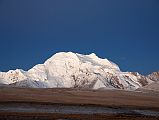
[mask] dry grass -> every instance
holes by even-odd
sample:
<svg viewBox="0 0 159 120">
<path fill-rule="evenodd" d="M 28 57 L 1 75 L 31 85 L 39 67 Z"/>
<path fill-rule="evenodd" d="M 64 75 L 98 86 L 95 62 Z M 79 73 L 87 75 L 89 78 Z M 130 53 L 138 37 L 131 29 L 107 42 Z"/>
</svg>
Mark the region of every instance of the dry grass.
<svg viewBox="0 0 159 120">
<path fill-rule="evenodd" d="M 157 117 L 140 116 L 126 115 L 113 115 L 109 114 L 109 115 L 98 114 L 90 115 L 74 114 L 57 114 L 53 113 L 55 114 L 47 113 L 0 113 L 0 119 L 5 120 L 63 120 L 61 119 L 66 120 L 159 120 L 159 118 Z"/>
<path fill-rule="evenodd" d="M 159 118 L 155 117 L 141 116 L 125 115 L 116 115 L 106 114 L 108 115 L 100 114 L 102 115 L 98 114 L 88 115 L 72 114 L 63 114 L 47 113 L 6 113 L 2 112 L 4 113 L 0 113 L 0 119 L 11 120 L 63 120 L 61 119 L 66 120 L 129 120 L 127 119 L 132 120 L 158 120 Z"/>
<path fill-rule="evenodd" d="M 141 109 L 145 109 L 159 111 L 159 93 L 157 92 L 146 92 L 144 93 L 140 92 L 136 92 L 117 90 L 90 90 L 68 89 L 44 89 L 22 88 L 8 88 L 2 87 L 4 88 L 0 88 L 0 104 L 7 103 L 21 103 L 42 104 L 52 104 L 75 105 L 80 106 L 78 105 L 86 106 L 90 105 L 97 106 L 102 106 L 116 108 L 114 107 L 120 108 Z M 34 120 L 39 119 L 37 120 L 43 119 L 41 120 L 49 119 L 47 120 L 62 118 L 70 118 L 74 120 L 92 119 L 93 120 L 111 120 L 109 119 L 118 120 L 127 120 L 125 119 L 134 120 L 159 120 L 159 118 L 157 117 L 140 116 L 134 115 L 113 115 L 109 114 L 105 115 L 92 115 L 70 114 L 58 114 L 52 113 L 48 114 L 44 113 L 30 113 L 0 112 L 0 119 L 12 120 L 9 118 L 14 118 L 15 120 L 26 119 Z"/>
<path fill-rule="evenodd" d="M 159 110 L 159 93 L 149 93 L 135 92 L 116 90 L 108 90 L 104 91 L 98 90 L 88 90 L 68 89 L 47 89 L 19 88 L 0 88 L 0 103 L 5 102 L 21 102 L 36 103 L 55 104 L 62 104 L 81 105 L 92 105 L 111 106 L 119 106 L 123 107 L 125 106 L 134 107 L 132 106 L 138 107 L 155 108 Z"/>
</svg>

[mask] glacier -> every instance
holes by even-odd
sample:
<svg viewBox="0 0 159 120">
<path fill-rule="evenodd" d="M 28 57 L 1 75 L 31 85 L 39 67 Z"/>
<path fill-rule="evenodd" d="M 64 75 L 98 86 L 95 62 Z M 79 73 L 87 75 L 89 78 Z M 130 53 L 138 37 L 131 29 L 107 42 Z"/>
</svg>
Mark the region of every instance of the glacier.
<svg viewBox="0 0 159 120">
<path fill-rule="evenodd" d="M 60 52 L 58 53 L 57 53 L 47 60 L 42 64 L 35 65 L 35 66 L 27 71 L 21 70 L 23 69 L 10 70 L 7 72 L 0 72 L 0 84 L 3 84 L 15 87 L 21 87 L 42 88 L 72 88 L 105 89 L 118 89 L 131 90 L 135 90 L 140 87 L 147 85 L 153 82 L 154 81 L 136 72 L 122 72 L 119 67 L 119 66 L 107 59 L 103 59 L 98 57 L 97 55 L 93 53 L 88 55 L 78 54 L 80 53 L 66 52 Z"/>
</svg>

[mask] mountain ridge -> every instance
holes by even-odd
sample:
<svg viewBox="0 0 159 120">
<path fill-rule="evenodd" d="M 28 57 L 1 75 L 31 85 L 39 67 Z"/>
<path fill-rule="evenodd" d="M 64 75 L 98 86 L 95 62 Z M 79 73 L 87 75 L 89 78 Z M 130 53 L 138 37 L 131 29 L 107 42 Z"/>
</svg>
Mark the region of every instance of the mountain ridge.
<svg viewBox="0 0 159 120">
<path fill-rule="evenodd" d="M 112 62 L 107 59 L 103 59 L 98 57 L 97 55 L 93 53 L 88 55 L 84 55 L 76 53 L 70 52 L 59 52 L 54 55 L 45 61 L 44 64 L 40 64 L 36 65 L 32 68 L 27 71 L 26 71 L 19 69 L 14 70 L 10 70 L 7 72 L 0 72 L 0 83 L 2 84 L 6 84 L 11 86 L 20 87 L 46 88 L 56 88 L 54 87 L 63 88 L 63 87 L 70 88 L 79 88 L 100 89 L 117 89 L 134 90 L 140 87 L 146 86 L 154 81 L 150 75 L 148 76 L 144 76 L 136 72 L 122 72 L 119 67 L 119 66 Z"/>
</svg>

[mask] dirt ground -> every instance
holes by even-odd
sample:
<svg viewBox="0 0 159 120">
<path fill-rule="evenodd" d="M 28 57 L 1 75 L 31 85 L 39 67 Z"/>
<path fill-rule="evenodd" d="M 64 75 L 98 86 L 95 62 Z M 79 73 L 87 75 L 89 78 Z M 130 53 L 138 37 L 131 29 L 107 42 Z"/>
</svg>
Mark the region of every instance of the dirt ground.
<svg viewBox="0 0 159 120">
<path fill-rule="evenodd" d="M 64 88 L 58 89 L 44 89 L 22 88 L 9 88 L 1 87 L 0 90 L 0 105 L 3 105 L 2 106 L 6 104 L 10 107 L 9 103 L 10 104 L 14 104 L 18 105 L 25 103 L 25 104 L 42 105 L 55 105 L 63 105 L 80 106 L 84 106 L 87 108 L 88 106 L 103 107 L 110 108 L 114 110 L 118 109 L 143 110 L 155 111 L 158 115 L 159 111 L 159 92 L 142 92 L 138 91 L 134 92 L 133 91 L 113 90 L 100 90 L 68 89 Z M 155 116 L 156 115 L 149 115 L 124 113 L 120 114 L 116 113 L 117 114 L 107 113 L 109 114 L 104 113 L 92 114 L 76 113 L 68 114 L 70 113 L 65 114 L 61 113 L 48 113 L 40 112 L 40 113 L 33 111 L 27 112 L 23 111 L 25 112 L 10 111 L 10 109 L 6 110 L 3 110 L 1 106 L 0 113 L 0 119 L 4 119 L 9 120 L 13 119 L 18 120 L 26 120 L 24 119 L 31 120 L 54 120 L 52 119 L 61 120 L 85 120 L 83 119 L 92 120 L 125 120 L 129 119 L 130 120 L 159 120 L 159 115 Z"/>
<path fill-rule="evenodd" d="M 98 115 L 100 114 L 96 115 L 95 114 L 93 115 L 74 114 L 50 114 L 44 113 L 46 114 L 38 113 L 0 113 L 0 119 L 3 120 L 159 120 L 159 118 L 158 117 L 144 116 L 125 115 L 102 115 L 104 114 Z"/>
</svg>

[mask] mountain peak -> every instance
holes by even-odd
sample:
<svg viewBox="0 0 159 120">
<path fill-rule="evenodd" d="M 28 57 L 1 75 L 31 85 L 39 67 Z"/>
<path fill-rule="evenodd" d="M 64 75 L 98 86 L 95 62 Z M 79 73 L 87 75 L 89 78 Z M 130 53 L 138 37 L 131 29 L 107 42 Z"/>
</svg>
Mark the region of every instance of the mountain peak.
<svg viewBox="0 0 159 120">
<path fill-rule="evenodd" d="M 159 71 L 155 72 L 154 72 L 148 75 L 147 77 L 152 80 L 155 81 L 159 81 Z"/>
<path fill-rule="evenodd" d="M 122 72 L 116 64 L 105 58 L 106 59 L 99 58 L 96 54 L 92 53 L 88 55 L 78 54 L 80 53 L 66 52 L 59 52 L 54 55 L 47 60 L 46 60 L 44 64 L 39 64 L 34 66 L 34 67 L 27 71 L 19 70 L 19 69 L 6 72 L 0 72 L 0 83 L 5 84 L 10 84 L 13 86 L 26 86 L 39 87 L 41 88 L 46 87 L 50 88 L 57 87 L 73 87 L 84 88 L 97 89 L 101 88 L 104 89 L 113 88 L 120 89 L 133 90 L 145 85 L 146 85 L 152 82 L 150 79 L 143 76 L 138 73 L 126 72 Z M 28 85 L 23 85 L 26 84 Z"/>
</svg>

